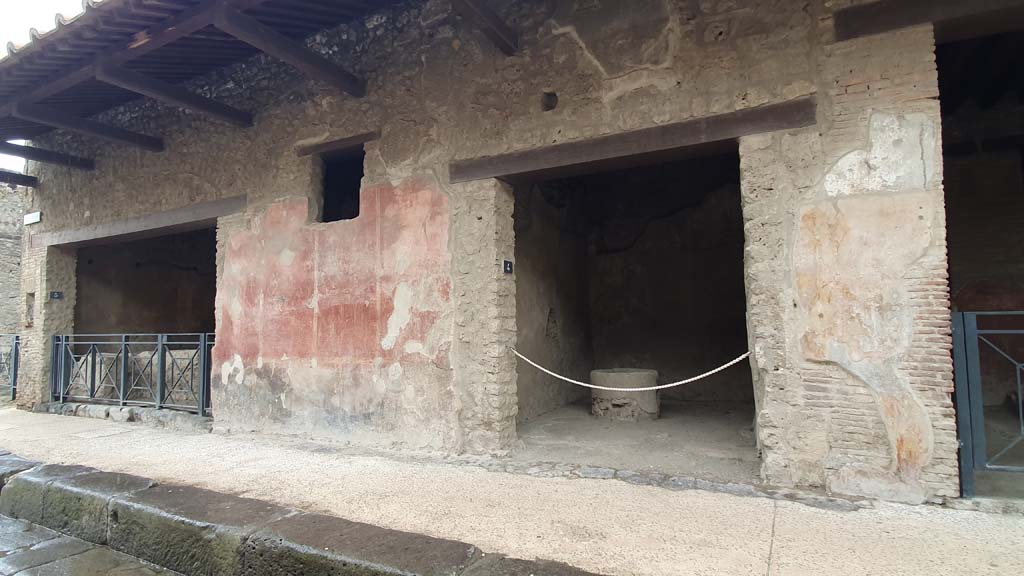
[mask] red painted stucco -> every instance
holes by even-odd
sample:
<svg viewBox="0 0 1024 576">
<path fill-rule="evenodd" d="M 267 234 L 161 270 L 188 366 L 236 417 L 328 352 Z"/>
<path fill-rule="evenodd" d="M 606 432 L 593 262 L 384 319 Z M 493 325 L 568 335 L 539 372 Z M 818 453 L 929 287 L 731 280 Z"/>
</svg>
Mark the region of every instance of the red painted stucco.
<svg viewBox="0 0 1024 576">
<path fill-rule="evenodd" d="M 332 409 L 368 417 L 387 403 L 381 384 L 400 389 L 402 383 L 393 381 L 395 372 L 408 374 L 419 366 L 447 369 L 449 328 L 441 323 L 450 301 L 448 238 L 449 216 L 447 197 L 432 186 L 413 181 L 396 186 L 363 187 L 360 214 L 356 219 L 331 223 L 309 223 L 310 200 L 298 197 L 270 205 L 249 229 L 229 237 L 218 292 L 219 320 L 214 354 L 215 386 L 250 388 L 249 393 L 258 397 L 258 385 L 283 398 L 284 414 L 309 413 L 308 405 L 323 405 L 325 419 Z M 275 382 L 254 383 L 253 378 L 269 379 L 266 366 L 272 367 Z M 215 397 L 225 398 L 224 388 Z M 226 410 L 235 409 L 228 399 Z M 227 378 L 229 364 L 234 376 Z M 263 376 L 254 375 L 257 365 Z"/>
</svg>

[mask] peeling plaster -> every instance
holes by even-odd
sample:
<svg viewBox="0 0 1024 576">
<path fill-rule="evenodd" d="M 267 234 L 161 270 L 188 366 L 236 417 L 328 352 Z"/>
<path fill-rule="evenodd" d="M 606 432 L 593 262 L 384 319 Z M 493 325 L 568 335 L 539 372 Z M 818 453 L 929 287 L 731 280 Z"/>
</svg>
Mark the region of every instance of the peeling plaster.
<svg viewBox="0 0 1024 576">
<path fill-rule="evenodd" d="M 835 197 L 867 192 L 878 192 L 923 189 L 933 181 L 935 174 L 934 157 L 932 153 L 937 146 L 935 124 L 924 114 L 895 115 L 883 113 L 873 113 L 870 119 L 870 146 L 868 150 L 857 150 L 844 155 L 825 176 L 824 188 L 828 196 Z"/>
<path fill-rule="evenodd" d="M 412 290 L 407 284 L 403 283 L 397 286 L 394 296 L 394 311 L 388 319 L 387 324 L 387 332 L 381 343 L 382 348 L 386 350 L 391 350 L 395 345 L 403 328 L 408 324 L 411 318 L 411 310 L 413 297 L 414 295 Z"/>
<path fill-rule="evenodd" d="M 913 334 L 914 309 L 909 301 L 904 276 L 933 247 L 936 209 L 930 192 L 924 191 L 936 175 L 932 160 L 937 145 L 933 123 L 923 114 L 900 116 L 875 113 L 870 120 L 870 147 L 844 155 L 824 177 L 822 197 L 799 211 L 793 261 L 798 300 L 799 346 L 806 360 L 834 364 L 865 384 L 874 398 L 890 444 L 891 464 L 884 469 L 858 463 L 844 465 L 828 478 L 829 489 L 841 493 L 866 495 L 919 503 L 928 497 L 919 480 L 923 468 L 931 461 L 934 441 L 930 415 L 905 376 L 896 367 L 909 351 Z"/>
</svg>

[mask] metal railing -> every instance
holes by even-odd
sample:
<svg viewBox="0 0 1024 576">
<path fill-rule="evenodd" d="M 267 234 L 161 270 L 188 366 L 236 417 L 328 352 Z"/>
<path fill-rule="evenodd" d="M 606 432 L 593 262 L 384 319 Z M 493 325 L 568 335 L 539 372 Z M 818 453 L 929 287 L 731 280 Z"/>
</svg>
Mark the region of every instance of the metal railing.
<svg viewBox="0 0 1024 576">
<path fill-rule="evenodd" d="M 99 334 L 59 335 L 54 337 L 52 358 L 51 385 L 55 401 L 97 403 L 125 406 L 146 406 L 180 410 L 208 416 L 210 405 L 211 352 L 215 335 L 208 333 L 192 334 Z"/>
<path fill-rule="evenodd" d="M 1024 473 L 1024 312 L 957 312 L 953 319 L 955 382 L 958 427 L 961 443 L 961 479 L 964 496 L 972 496 L 974 492 L 974 472 L 980 470 Z"/>
<path fill-rule="evenodd" d="M 17 390 L 20 349 L 20 336 L 12 334 L 0 334 L 0 400 L 15 400 L 17 396 Z"/>
</svg>

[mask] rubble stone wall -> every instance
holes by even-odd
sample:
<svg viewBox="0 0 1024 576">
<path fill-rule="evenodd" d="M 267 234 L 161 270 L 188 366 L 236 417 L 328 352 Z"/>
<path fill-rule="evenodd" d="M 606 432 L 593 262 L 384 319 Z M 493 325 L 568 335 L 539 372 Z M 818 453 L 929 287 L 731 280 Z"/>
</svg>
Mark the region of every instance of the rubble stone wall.
<svg viewBox="0 0 1024 576">
<path fill-rule="evenodd" d="M 783 0 L 528 0 L 495 2 L 503 17 L 522 33 L 520 53 L 507 59 L 488 42 L 475 24 L 453 16 L 444 0 L 413 1 L 312 38 L 309 46 L 368 78 L 369 95 L 357 100 L 305 79 L 283 64 L 261 57 L 195 82 L 195 90 L 257 113 L 255 127 L 244 131 L 145 100 L 112 112 L 104 120 L 165 137 L 167 151 L 156 154 L 59 135 L 44 139 L 64 150 L 97 157 L 95 173 L 36 166 L 43 184 L 32 205 L 50 215 L 38 231 L 68 229 L 177 208 L 200 201 L 247 195 L 246 213 L 222 219 L 218 234 L 218 339 L 214 383 L 215 417 L 226 426 L 353 436 L 456 451 L 501 452 L 515 440 L 516 368 L 508 348 L 516 340 L 515 282 L 500 266 L 514 254 L 511 189 L 496 181 L 451 185 L 445 169 L 451 160 L 498 154 L 728 112 L 817 93 L 820 123 L 808 129 L 743 138 L 741 146 L 748 321 L 764 478 L 771 483 L 825 486 L 835 491 L 917 501 L 957 494 L 938 102 L 932 29 L 927 26 L 839 44 L 832 41 L 831 2 Z M 295 146 L 380 129 L 381 139 L 368 145 L 362 198 L 376 197 L 376 213 L 350 222 L 318 225 L 320 161 L 296 156 Z M 23 292 L 62 289 L 67 296 L 60 302 L 37 301 L 42 317 L 29 334 L 26 364 L 37 392 L 24 395 L 25 404 L 43 397 L 48 335 L 70 328 L 74 301 L 74 251 L 25 244 Z M 338 346 L 319 349 L 321 319 L 337 326 Z M 541 95 L 558 93 L 558 107 L 545 112 Z M 351 307 L 348 316 L 324 306 Z"/>
</svg>

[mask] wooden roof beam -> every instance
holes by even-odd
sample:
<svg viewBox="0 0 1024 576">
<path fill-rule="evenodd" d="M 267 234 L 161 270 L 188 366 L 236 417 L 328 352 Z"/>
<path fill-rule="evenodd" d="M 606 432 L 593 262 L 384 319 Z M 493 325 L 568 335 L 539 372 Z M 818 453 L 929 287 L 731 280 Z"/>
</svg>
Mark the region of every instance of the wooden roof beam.
<svg viewBox="0 0 1024 576">
<path fill-rule="evenodd" d="M 518 35 L 503 21 L 501 17 L 482 0 L 452 0 L 451 3 L 453 8 L 465 17 L 479 23 L 482 28 L 482 32 L 507 56 L 512 56 L 518 51 L 519 45 Z"/>
<path fill-rule="evenodd" d="M 200 31 L 212 24 L 215 11 L 222 5 L 224 0 L 206 0 L 200 4 L 179 14 L 170 20 L 160 23 L 135 35 L 132 42 L 126 46 L 105 52 L 95 62 L 73 70 L 59 73 L 41 85 L 19 96 L 16 100 L 3 103 L 0 107 L 0 117 L 12 115 L 13 109 L 17 102 L 36 102 L 71 88 L 94 77 L 95 65 L 103 64 L 112 65 L 120 65 L 166 46 L 184 37 Z M 232 0 L 231 4 L 238 10 L 255 8 L 267 0 Z"/>
<path fill-rule="evenodd" d="M 878 0 L 870 3 L 856 5 L 837 11 L 834 16 L 835 38 L 840 41 L 873 35 L 931 22 L 938 23 L 990 13 L 1024 7 L 1024 0 Z"/>
<path fill-rule="evenodd" d="M 38 162 L 61 165 L 84 170 L 93 170 L 96 166 L 92 159 L 75 156 L 59 152 L 21 145 L 0 141 L 0 154 L 4 154 Z"/>
<path fill-rule="evenodd" d="M 204 114 L 241 127 L 251 127 L 253 123 L 252 114 L 193 93 L 181 87 L 120 67 L 106 65 L 97 67 L 95 77 L 102 82 L 155 99 L 166 104 L 186 109 L 200 114 Z"/>
<path fill-rule="evenodd" d="M 36 177 L 28 175 L 0 169 L 0 182 L 20 186 L 36 188 L 38 187 L 38 180 Z"/>
<path fill-rule="evenodd" d="M 49 107 L 32 104 L 17 103 L 13 107 L 13 116 L 23 120 L 80 133 L 89 136 L 127 144 L 156 152 L 164 151 L 164 144 L 162 139 L 103 124 L 92 120 L 71 115 Z"/>
<path fill-rule="evenodd" d="M 363 97 L 366 93 L 366 82 L 336 65 L 322 56 L 310 51 L 255 19 L 242 13 L 226 4 L 221 4 L 215 12 L 213 25 L 220 30 L 250 45 L 267 54 L 291 65 L 311 77 L 328 83 L 355 97 Z"/>
</svg>

